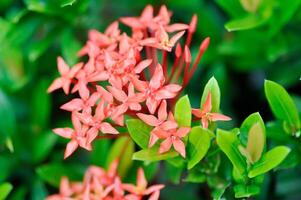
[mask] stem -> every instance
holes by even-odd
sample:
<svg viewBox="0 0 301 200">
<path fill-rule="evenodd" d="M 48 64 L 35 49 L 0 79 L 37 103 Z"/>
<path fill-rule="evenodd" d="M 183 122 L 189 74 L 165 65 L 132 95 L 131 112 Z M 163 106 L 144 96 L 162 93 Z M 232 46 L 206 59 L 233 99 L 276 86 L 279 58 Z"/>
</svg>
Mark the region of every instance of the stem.
<svg viewBox="0 0 301 200">
<path fill-rule="evenodd" d="M 127 133 L 123 133 L 125 134 L 113 134 L 101 135 L 97 136 L 97 139 L 113 139 L 121 137 L 129 137 L 129 134 Z"/>
</svg>

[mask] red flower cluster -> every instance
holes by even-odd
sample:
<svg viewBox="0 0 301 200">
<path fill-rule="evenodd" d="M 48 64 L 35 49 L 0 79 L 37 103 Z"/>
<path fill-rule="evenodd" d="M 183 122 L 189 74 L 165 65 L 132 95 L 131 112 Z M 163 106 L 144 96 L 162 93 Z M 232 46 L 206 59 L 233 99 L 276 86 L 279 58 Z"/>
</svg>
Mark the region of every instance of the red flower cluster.
<svg viewBox="0 0 301 200">
<path fill-rule="evenodd" d="M 136 185 L 124 183 L 122 183 L 120 178 L 117 173 L 118 162 L 114 161 L 110 166 L 108 171 L 106 171 L 102 168 L 94 166 L 89 167 L 84 176 L 83 182 L 69 182 L 68 177 L 63 177 L 61 181 L 59 194 L 55 194 L 48 197 L 47 196 L 47 200 L 142 200 L 143 196 L 148 196 L 150 200 L 159 200 L 160 190 L 165 186 L 161 184 L 147 187 L 147 181 L 145 177 L 143 169 L 139 167 L 137 174 L 137 181 Z"/>
<path fill-rule="evenodd" d="M 204 52 L 209 44 L 209 38 L 205 39 L 200 46 L 200 50 L 193 64 L 189 48 L 196 27 L 197 17 L 193 16 L 190 24 L 170 23 L 171 12 L 163 5 L 155 17 L 153 13 L 153 7 L 148 5 L 139 17 L 124 17 L 119 20 L 133 30 L 131 35 L 120 31 L 118 21 L 114 22 L 102 33 L 92 29 L 89 33 L 89 38 L 86 44 L 79 52 L 79 56 L 86 56 L 89 60 L 85 63 L 79 63 L 70 68 L 60 56 L 58 60 L 58 67 L 61 77 L 55 79 L 48 89 L 48 93 L 63 87 L 65 94 L 78 92 L 80 98 L 75 98 L 60 107 L 65 110 L 70 111 L 74 128 L 55 128 L 54 132 L 63 137 L 71 139 L 67 146 L 65 153 L 65 158 L 71 155 L 79 146 L 88 150 L 92 149 L 91 143 L 101 134 L 118 134 L 117 126 L 124 126 L 124 116 L 128 115 L 141 118 L 145 122 L 154 127 L 149 144 L 150 147 L 159 139 L 164 139 L 161 145 L 160 153 L 168 151 L 172 145 L 185 158 L 185 146 L 181 140 L 189 131 L 189 127 L 179 127 L 173 118 L 172 110 L 174 102 L 191 78 Z M 184 34 L 188 34 L 183 48 L 178 42 Z M 175 59 L 169 70 L 168 56 L 174 54 Z M 158 56 L 162 58 L 159 62 Z"/>
</svg>

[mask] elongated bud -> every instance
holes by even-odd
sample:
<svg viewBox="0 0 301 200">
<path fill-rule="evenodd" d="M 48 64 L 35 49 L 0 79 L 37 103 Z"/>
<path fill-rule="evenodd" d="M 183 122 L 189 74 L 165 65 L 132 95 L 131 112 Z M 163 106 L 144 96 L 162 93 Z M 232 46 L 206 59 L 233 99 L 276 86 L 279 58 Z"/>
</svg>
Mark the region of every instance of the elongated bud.
<svg viewBox="0 0 301 200">
<path fill-rule="evenodd" d="M 196 29 L 197 21 L 197 16 L 198 15 L 194 14 L 189 25 L 189 32 L 194 33 Z"/>
<path fill-rule="evenodd" d="M 188 46 L 185 45 L 184 50 L 184 61 L 187 63 L 191 63 L 191 54 L 189 49 Z"/>
<path fill-rule="evenodd" d="M 200 52 L 204 52 L 208 47 L 210 42 L 210 38 L 208 37 L 204 39 L 200 46 Z"/>
<path fill-rule="evenodd" d="M 175 55 L 176 57 L 180 57 L 182 53 L 182 49 L 180 44 L 178 43 L 177 43 L 175 51 Z"/>
</svg>

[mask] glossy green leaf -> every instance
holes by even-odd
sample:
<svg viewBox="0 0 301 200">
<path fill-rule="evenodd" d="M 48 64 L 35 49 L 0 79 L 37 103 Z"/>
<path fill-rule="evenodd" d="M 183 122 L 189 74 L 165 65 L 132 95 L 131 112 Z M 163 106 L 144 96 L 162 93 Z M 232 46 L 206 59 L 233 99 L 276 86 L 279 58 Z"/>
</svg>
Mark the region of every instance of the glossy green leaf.
<svg viewBox="0 0 301 200">
<path fill-rule="evenodd" d="M 182 97 L 177 101 L 175 108 L 175 119 L 179 126 L 191 127 L 191 107 L 190 102 L 188 96 L 189 95 L 186 95 Z"/>
<path fill-rule="evenodd" d="M 206 154 L 210 146 L 210 135 L 212 134 L 210 130 L 206 129 L 203 128 L 198 126 L 199 127 L 193 127 L 188 137 L 187 151 L 188 155 L 188 166 L 187 164 L 188 169 L 190 169 L 194 167 L 197 163 L 199 163 Z"/>
<path fill-rule="evenodd" d="M 249 133 L 250 130 L 255 123 L 259 123 L 260 127 L 263 131 L 263 132 L 264 141 L 266 136 L 265 132 L 265 125 L 262 118 L 258 112 L 257 112 L 250 115 L 245 119 L 241 125 L 240 130 L 240 135 L 239 135 L 241 142 L 244 146 L 247 146 Z"/>
<path fill-rule="evenodd" d="M 235 186 L 234 187 L 235 197 L 238 198 L 247 198 L 251 196 L 256 195 L 260 193 L 260 187 L 256 185 L 244 185 L 240 184 Z"/>
<path fill-rule="evenodd" d="M 67 176 L 71 180 L 81 180 L 86 168 L 81 165 L 72 165 L 64 163 L 50 163 L 52 164 L 48 164 L 38 167 L 36 171 L 40 178 L 44 181 L 57 188 L 60 184 L 61 179 L 63 176 Z"/>
<path fill-rule="evenodd" d="M 264 24 L 267 20 L 269 18 L 254 14 L 250 14 L 244 17 L 238 18 L 240 19 L 235 19 L 230 21 L 225 24 L 225 28 L 229 31 L 234 31 L 245 30 L 255 28 L 259 26 Z"/>
<path fill-rule="evenodd" d="M 4 92 L 0 89 L 0 128 L 0 144 L 3 144 L 6 140 L 8 136 L 13 134 L 15 132 L 16 124 L 16 120 L 14 110 L 8 98 Z"/>
<path fill-rule="evenodd" d="M 266 80 L 264 85 L 265 93 L 267 99 L 272 110 L 272 111 L 276 118 L 286 121 L 290 127 L 294 134 L 299 128 L 300 130 L 300 120 L 298 115 L 298 111 L 296 106 L 292 99 L 285 89 L 280 85 L 272 81 Z"/>
<path fill-rule="evenodd" d="M 149 139 L 151 130 L 153 128 L 143 122 L 142 120 L 138 119 L 130 119 L 126 121 L 126 123 L 129 133 L 131 137 L 135 142 L 138 145 L 143 149 L 148 148 Z"/>
<path fill-rule="evenodd" d="M 279 165 L 286 157 L 289 154 L 290 150 L 288 147 L 282 146 L 278 146 L 269 151 L 265 154 L 263 156 L 258 162 L 254 164 L 248 174 L 248 178 L 252 178 L 265 173 L 269 171 Z"/>
<path fill-rule="evenodd" d="M 207 83 L 204 88 L 201 100 L 201 105 L 199 106 L 203 107 L 203 105 L 205 102 L 207 98 L 209 90 L 211 92 L 212 110 L 210 111 L 215 112 L 219 112 L 220 102 L 221 95 L 220 93 L 220 89 L 217 81 L 213 76 Z"/>
<path fill-rule="evenodd" d="M 135 160 L 146 161 L 152 162 L 157 161 L 164 160 L 175 157 L 179 155 L 176 151 L 172 150 L 169 151 L 165 153 L 161 154 L 158 153 L 159 149 L 159 147 L 157 146 L 155 146 L 149 149 L 144 149 L 134 153 L 132 158 Z"/>
<path fill-rule="evenodd" d="M 119 160 L 118 171 L 119 175 L 122 177 L 124 177 L 132 165 L 132 160 L 128 158 L 131 158 L 134 152 L 134 144 L 131 138 L 125 137 L 121 137 L 116 140 L 110 150 L 109 154 L 107 158 L 106 164 L 107 168 L 113 161 L 117 159 Z"/>
<path fill-rule="evenodd" d="M 13 188 L 13 186 L 9 183 L 3 183 L 1 184 L 0 185 L 0 200 L 5 200 L 6 198 L 9 194 Z"/>
<path fill-rule="evenodd" d="M 238 148 L 238 147 L 240 144 L 236 134 L 231 132 L 219 129 L 217 131 L 217 143 L 218 145 L 221 149 L 227 156 L 230 160 L 233 165 L 236 169 L 241 175 L 244 175 L 246 171 L 246 163 L 245 159 L 241 154 Z"/>
</svg>

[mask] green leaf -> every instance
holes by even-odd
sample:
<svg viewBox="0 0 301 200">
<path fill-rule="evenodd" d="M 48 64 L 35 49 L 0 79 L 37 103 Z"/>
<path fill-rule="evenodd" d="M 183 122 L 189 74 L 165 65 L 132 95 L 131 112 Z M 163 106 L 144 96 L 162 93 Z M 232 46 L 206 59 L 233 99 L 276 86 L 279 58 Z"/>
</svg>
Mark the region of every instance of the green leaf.
<svg viewBox="0 0 301 200">
<path fill-rule="evenodd" d="M 134 144 L 130 137 L 122 137 L 118 139 L 117 139 L 114 143 L 110 150 L 109 154 L 107 158 L 106 166 L 108 167 L 114 160 L 118 159 L 119 161 L 118 170 L 118 174 L 122 177 L 124 177 L 132 165 L 132 159 L 128 159 L 131 158 L 134 152 Z"/>
<path fill-rule="evenodd" d="M 197 163 L 199 163 L 206 154 L 210 146 L 210 135 L 212 134 L 210 130 L 206 129 L 203 128 L 198 126 L 199 127 L 193 127 L 188 137 L 187 151 L 188 155 L 188 169 L 190 169 L 194 167 Z"/>
<path fill-rule="evenodd" d="M 13 188 L 13 186 L 9 183 L 4 183 L 0 185 L 0 200 L 5 200 L 6 198 Z"/>
<path fill-rule="evenodd" d="M 32 159 L 34 163 L 37 163 L 45 159 L 49 154 L 53 148 L 56 142 L 58 137 L 51 131 L 47 131 L 37 136 L 33 146 Z"/>
<path fill-rule="evenodd" d="M 247 146 L 249 133 L 250 130 L 255 123 L 259 123 L 260 126 L 263 131 L 264 137 L 265 139 L 265 126 L 264 122 L 262 118 L 258 112 L 257 112 L 248 116 L 243 122 L 240 128 L 240 135 L 239 135 L 241 143 L 245 146 Z"/>
<path fill-rule="evenodd" d="M 71 6 L 78 0 L 61 0 L 61 7 L 70 6 Z"/>
<path fill-rule="evenodd" d="M 144 149 L 134 153 L 132 159 L 134 160 L 147 161 L 152 162 L 157 161 L 164 160 L 175 157 L 179 155 L 176 151 L 172 150 L 169 151 L 165 153 L 161 154 L 158 153 L 159 149 L 158 145 L 153 147 L 148 149 Z"/>
<path fill-rule="evenodd" d="M 240 19 L 235 19 L 230 21 L 225 24 L 225 28 L 230 32 L 231 31 L 245 30 L 255 28 L 259 26 L 264 24 L 267 21 L 268 17 L 258 16 L 260 15 L 254 14 L 250 14 L 244 17 L 238 18 Z"/>
<path fill-rule="evenodd" d="M 211 92 L 212 110 L 210 111 L 215 112 L 219 112 L 220 102 L 220 96 L 221 98 L 220 89 L 217 81 L 213 76 L 207 83 L 204 88 L 201 100 L 201 105 L 199 106 L 203 107 L 203 105 L 205 102 L 207 98 L 209 91 Z"/>
<path fill-rule="evenodd" d="M 10 102 L 4 92 L 1 91 L 1 88 L 0 91 L 0 128 L 1 126 L 0 133 L 0 144 L 2 144 L 5 142 L 7 138 L 15 132 L 16 122 L 15 113 L 14 115 L 14 110 Z"/>
<path fill-rule="evenodd" d="M 36 171 L 40 178 L 44 181 L 57 188 L 60 184 L 61 179 L 63 176 L 67 176 L 70 180 L 81 180 L 84 173 L 86 169 L 84 166 L 80 165 L 72 165 L 64 163 L 50 163 L 52 164 L 48 164 L 38 167 Z"/>
<path fill-rule="evenodd" d="M 240 184 L 235 186 L 234 185 L 235 198 L 247 198 L 251 196 L 256 195 L 260 193 L 260 187 L 259 187 L 256 185 L 244 185 Z"/>
<path fill-rule="evenodd" d="M 141 120 L 139 119 L 130 119 L 126 121 L 127 128 L 131 137 L 135 142 L 137 145 L 144 149 L 147 148 L 148 148 L 149 139 L 152 128 Z"/>
<path fill-rule="evenodd" d="M 186 95 L 182 97 L 177 101 L 175 108 L 175 116 L 176 122 L 177 122 L 179 126 L 190 127 L 191 125 L 191 107 L 190 102 L 188 96 L 189 95 Z"/>
<path fill-rule="evenodd" d="M 272 81 L 266 80 L 264 85 L 265 93 L 267 99 L 272 110 L 272 111 L 276 118 L 287 122 L 291 129 L 293 133 L 297 132 L 298 129 L 300 129 L 300 121 L 297 108 L 294 102 L 290 96 L 284 88 L 280 85 Z"/>
<path fill-rule="evenodd" d="M 241 175 L 244 175 L 246 171 L 246 162 L 244 158 L 241 154 L 238 148 L 238 147 L 240 144 L 236 134 L 231 132 L 219 129 L 217 131 L 217 143 L 218 145 L 221 149 L 227 156 L 230 160 L 233 165 L 236 169 Z"/>
<path fill-rule="evenodd" d="M 248 178 L 252 178 L 265 173 L 269 171 L 279 165 L 286 157 L 289 154 L 290 150 L 291 149 L 285 146 L 278 146 L 269 151 L 265 154 L 263 156 L 258 162 L 254 164 L 248 174 Z"/>
</svg>

